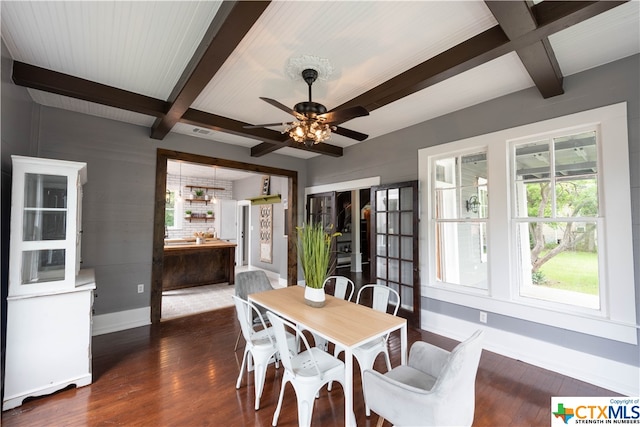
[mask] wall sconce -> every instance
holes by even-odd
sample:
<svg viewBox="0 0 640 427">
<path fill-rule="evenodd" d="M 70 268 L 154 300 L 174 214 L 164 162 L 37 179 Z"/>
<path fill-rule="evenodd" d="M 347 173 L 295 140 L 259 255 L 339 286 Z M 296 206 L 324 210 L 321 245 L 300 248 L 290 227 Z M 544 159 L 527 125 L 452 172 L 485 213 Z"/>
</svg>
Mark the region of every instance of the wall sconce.
<svg viewBox="0 0 640 427">
<path fill-rule="evenodd" d="M 476 195 L 472 195 L 465 203 L 467 212 L 471 212 L 476 213 L 478 212 L 478 208 L 480 204 Z"/>
</svg>

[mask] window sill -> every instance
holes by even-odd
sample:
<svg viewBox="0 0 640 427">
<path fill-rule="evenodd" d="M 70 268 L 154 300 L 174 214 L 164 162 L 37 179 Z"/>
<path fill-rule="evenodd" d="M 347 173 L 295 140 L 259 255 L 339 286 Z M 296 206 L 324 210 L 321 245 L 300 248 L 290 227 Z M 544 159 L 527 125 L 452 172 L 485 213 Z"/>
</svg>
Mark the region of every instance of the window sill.
<svg viewBox="0 0 640 427">
<path fill-rule="evenodd" d="M 533 322 L 551 326 L 630 344 L 637 345 L 637 325 L 613 321 L 609 319 L 581 313 L 574 313 L 530 305 L 523 299 L 516 301 L 500 299 L 494 296 L 471 294 L 453 290 L 445 289 L 441 286 L 422 285 L 421 291 L 421 295 L 437 300 Z"/>
</svg>

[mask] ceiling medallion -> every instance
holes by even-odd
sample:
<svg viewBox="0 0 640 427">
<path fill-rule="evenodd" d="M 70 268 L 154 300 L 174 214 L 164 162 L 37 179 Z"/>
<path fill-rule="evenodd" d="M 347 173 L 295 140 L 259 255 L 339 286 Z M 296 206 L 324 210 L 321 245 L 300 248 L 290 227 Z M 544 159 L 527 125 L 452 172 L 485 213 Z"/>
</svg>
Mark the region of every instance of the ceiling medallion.
<svg viewBox="0 0 640 427">
<path fill-rule="evenodd" d="M 287 75 L 293 80 L 304 80 L 302 76 L 302 72 L 307 69 L 314 69 L 317 73 L 317 78 L 325 81 L 330 77 L 334 70 L 328 59 L 318 57 L 311 55 L 301 55 L 301 56 L 290 58 L 285 68 Z"/>
</svg>

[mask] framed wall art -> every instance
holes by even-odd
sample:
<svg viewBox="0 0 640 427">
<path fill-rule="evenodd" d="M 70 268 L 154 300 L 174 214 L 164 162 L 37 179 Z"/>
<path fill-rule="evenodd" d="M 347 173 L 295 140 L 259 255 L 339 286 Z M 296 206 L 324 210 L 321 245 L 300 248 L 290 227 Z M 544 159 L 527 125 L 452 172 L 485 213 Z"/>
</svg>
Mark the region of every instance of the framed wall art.
<svg viewBox="0 0 640 427">
<path fill-rule="evenodd" d="M 260 240 L 260 262 L 272 263 L 272 239 L 273 223 L 272 225 L 273 207 L 272 203 L 267 205 L 261 205 L 259 210 Z"/>
</svg>

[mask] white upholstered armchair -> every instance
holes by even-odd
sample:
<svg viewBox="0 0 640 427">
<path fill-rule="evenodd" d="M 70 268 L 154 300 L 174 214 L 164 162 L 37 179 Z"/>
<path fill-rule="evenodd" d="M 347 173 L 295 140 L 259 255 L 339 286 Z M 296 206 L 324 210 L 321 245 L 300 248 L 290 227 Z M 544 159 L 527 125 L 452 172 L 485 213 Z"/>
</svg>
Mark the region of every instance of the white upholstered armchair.
<svg viewBox="0 0 640 427">
<path fill-rule="evenodd" d="M 366 370 L 363 374 L 363 388 L 366 405 L 383 419 L 386 419 L 396 426 L 470 426 L 473 422 L 475 407 L 475 380 L 482 348 L 481 344 L 483 331 L 479 329 L 469 338 L 454 348 L 451 352 L 421 341 L 414 343 L 411 348 L 407 365 L 401 365 L 384 374 L 371 370 Z"/>
</svg>

